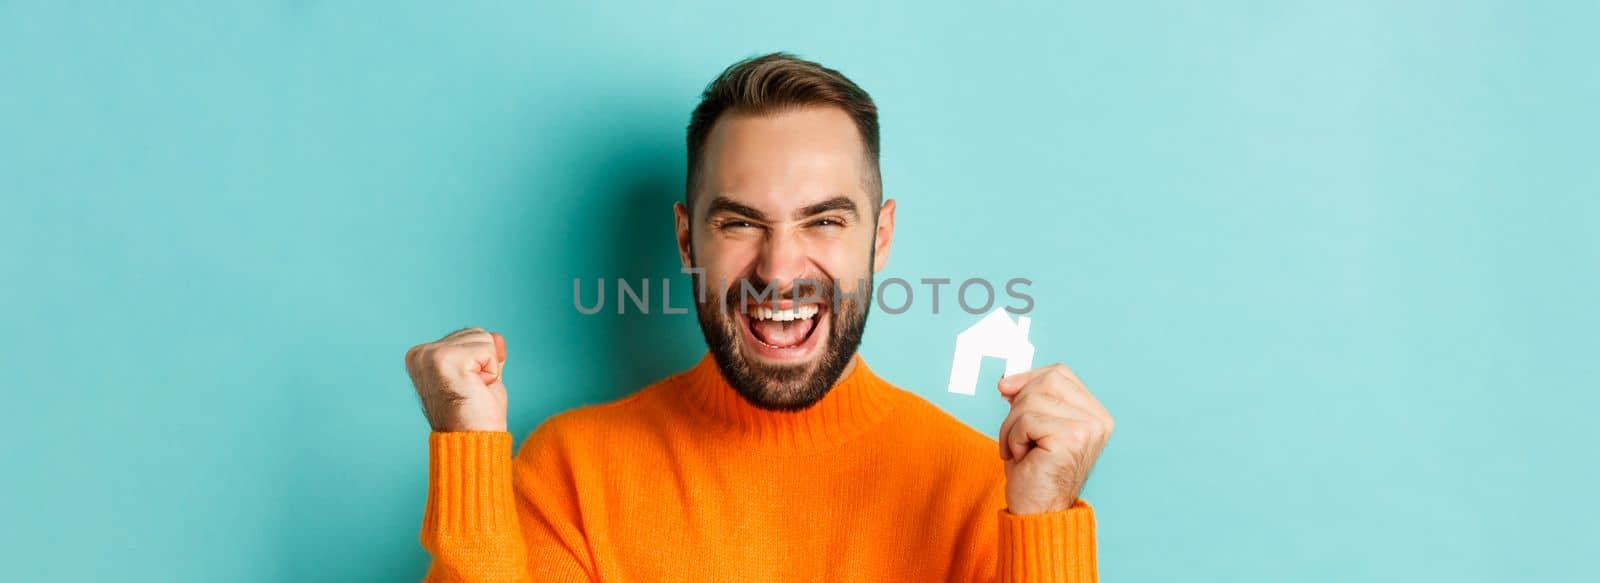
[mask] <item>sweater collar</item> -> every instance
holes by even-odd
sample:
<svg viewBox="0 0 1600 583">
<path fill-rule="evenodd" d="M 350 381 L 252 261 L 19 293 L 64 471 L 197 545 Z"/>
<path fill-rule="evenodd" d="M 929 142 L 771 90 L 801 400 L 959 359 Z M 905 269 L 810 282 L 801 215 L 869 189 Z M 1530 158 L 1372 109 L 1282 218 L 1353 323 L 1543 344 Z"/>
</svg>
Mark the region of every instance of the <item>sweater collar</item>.
<svg viewBox="0 0 1600 583">
<path fill-rule="evenodd" d="M 896 389 L 874 374 L 859 355 L 852 356 L 854 365 L 848 375 L 837 382 L 825 396 L 812 406 L 800 411 L 776 411 L 759 408 L 749 403 L 725 379 L 711 354 L 707 352 L 697 364 L 679 377 L 693 409 L 721 431 L 728 432 L 724 437 L 757 445 L 794 448 L 821 447 L 841 443 L 869 429 L 887 416 L 895 403 Z"/>
</svg>

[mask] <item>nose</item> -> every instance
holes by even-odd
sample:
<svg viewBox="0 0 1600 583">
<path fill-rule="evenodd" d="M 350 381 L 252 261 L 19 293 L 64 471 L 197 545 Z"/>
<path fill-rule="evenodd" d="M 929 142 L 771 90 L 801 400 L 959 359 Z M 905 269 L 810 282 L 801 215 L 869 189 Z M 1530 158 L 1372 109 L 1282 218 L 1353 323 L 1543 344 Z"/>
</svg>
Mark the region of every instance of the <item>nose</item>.
<svg viewBox="0 0 1600 583">
<path fill-rule="evenodd" d="M 762 281 L 777 282 L 780 289 L 792 289 L 794 279 L 809 277 L 808 269 L 809 261 L 804 244 L 796 238 L 779 232 L 768 238 L 765 242 L 755 267 L 756 275 Z"/>
</svg>

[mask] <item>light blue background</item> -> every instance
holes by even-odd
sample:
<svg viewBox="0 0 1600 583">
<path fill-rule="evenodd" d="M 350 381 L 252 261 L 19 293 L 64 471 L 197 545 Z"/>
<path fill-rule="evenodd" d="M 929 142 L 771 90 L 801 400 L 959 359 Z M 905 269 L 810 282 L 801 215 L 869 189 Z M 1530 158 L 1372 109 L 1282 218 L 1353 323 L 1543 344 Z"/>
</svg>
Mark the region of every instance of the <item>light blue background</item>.
<svg viewBox="0 0 1600 583">
<path fill-rule="evenodd" d="M 513 425 L 519 437 L 552 412 L 613 398 L 692 363 L 704 346 L 690 317 L 579 316 L 571 305 L 572 277 L 676 276 L 669 205 L 681 194 L 683 127 L 700 88 L 725 64 L 760 51 L 787 49 L 841 69 L 871 91 L 882 109 L 885 187 L 901 203 L 895 252 L 885 277 L 1032 277 L 1039 359 L 1072 364 L 1118 418 L 1118 430 L 1086 494 L 1099 508 L 1101 565 L 1107 581 L 1595 581 L 1599 576 L 1596 487 L 1600 181 L 1595 144 L 1600 128 L 1596 3 L 1453 2 L 931 3 L 719 3 L 665 8 L 652 3 L 366 3 L 298 1 L 237 3 L 0 2 L 0 448 L 0 580 L 271 581 L 410 580 L 427 562 L 416 540 L 425 486 L 426 430 L 400 361 L 406 347 L 473 323 L 509 337 Z M 874 368 L 987 432 L 999 425 L 1004 402 L 943 393 L 955 333 L 977 318 L 919 311 L 872 318 L 863 351 Z"/>
</svg>

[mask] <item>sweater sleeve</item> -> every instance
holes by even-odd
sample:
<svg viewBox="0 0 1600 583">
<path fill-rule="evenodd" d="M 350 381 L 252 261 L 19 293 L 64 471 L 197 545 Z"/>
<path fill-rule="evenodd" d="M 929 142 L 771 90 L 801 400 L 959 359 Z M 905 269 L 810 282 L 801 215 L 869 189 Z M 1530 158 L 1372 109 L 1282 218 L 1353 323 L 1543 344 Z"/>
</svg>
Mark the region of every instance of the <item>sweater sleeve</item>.
<svg viewBox="0 0 1600 583">
<path fill-rule="evenodd" d="M 555 581 L 560 582 L 589 582 L 580 546 L 571 537 L 578 531 L 558 518 L 565 514 L 539 495 L 541 481 L 560 482 L 557 468 L 540 467 L 539 445 L 532 436 L 523 448 L 523 455 L 512 461 L 512 436 L 505 432 L 434 432 L 429 437 L 430 458 L 428 494 L 421 532 L 421 543 L 433 559 L 425 581 L 454 583 Z"/>
<path fill-rule="evenodd" d="M 1089 583 L 1098 581 L 1096 558 L 1095 523 L 1092 508 L 1080 498 L 1072 507 L 1062 511 L 1030 515 L 1015 515 L 1004 509 L 999 510 L 998 572 L 1001 583 L 1039 583 L 1050 582 Z"/>
</svg>

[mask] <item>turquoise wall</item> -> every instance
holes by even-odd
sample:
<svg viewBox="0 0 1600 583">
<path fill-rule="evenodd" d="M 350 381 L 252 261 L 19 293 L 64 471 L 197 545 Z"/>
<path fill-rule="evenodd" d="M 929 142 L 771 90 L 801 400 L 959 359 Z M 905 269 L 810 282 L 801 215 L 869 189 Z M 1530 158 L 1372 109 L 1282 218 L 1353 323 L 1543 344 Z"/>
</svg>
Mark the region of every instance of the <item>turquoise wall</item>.
<svg viewBox="0 0 1600 583">
<path fill-rule="evenodd" d="M 885 187 L 900 205 L 897 245 L 885 277 L 1031 277 L 1039 361 L 1070 363 L 1117 417 L 1118 429 L 1086 493 L 1099 510 L 1102 571 L 1108 581 L 1591 581 L 1600 579 L 1595 474 L 1600 271 L 1599 6 L 1591 2 L 856 3 L 300 2 L 0 3 L 0 450 L 0 580 L 364 581 L 417 579 L 427 561 L 416 541 L 425 487 L 426 428 L 401 364 L 406 347 L 473 323 L 509 337 L 513 429 L 519 436 L 556 411 L 613 398 L 692 363 L 704 347 L 691 317 L 579 315 L 571 303 L 572 277 L 676 277 L 669 205 L 682 193 L 682 129 L 699 90 L 725 64 L 760 51 L 789 50 L 839 68 L 873 92 L 882 109 Z M 1006 410 L 998 396 L 943 392 L 955 333 L 977 319 L 950 309 L 872 316 L 863 353 L 879 372 L 990 433 Z"/>
</svg>

